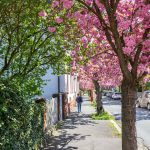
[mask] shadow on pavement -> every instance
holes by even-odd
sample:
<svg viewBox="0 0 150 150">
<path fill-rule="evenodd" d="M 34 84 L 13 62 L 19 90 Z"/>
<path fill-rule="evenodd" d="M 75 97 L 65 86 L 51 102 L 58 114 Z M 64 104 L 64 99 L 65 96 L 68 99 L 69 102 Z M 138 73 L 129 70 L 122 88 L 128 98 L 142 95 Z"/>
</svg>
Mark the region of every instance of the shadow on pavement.
<svg viewBox="0 0 150 150">
<path fill-rule="evenodd" d="M 64 125 L 60 128 L 61 130 L 61 134 L 57 136 L 51 136 L 47 137 L 44 143 L 45 143 L 45 148 L 40 149 L 43 150 L 71 150 L 80 149 L 77 147 L 67 146 L 69 142 L 73 141 L 72 140 L 77 142 L 79 140 L 85 140 L 87 136 L 92 136 L 90 135 L 84 135 L 84 136 L 80 134 L 69 134 L 67 130 L 72 130 L 76 128 L 81 125 L 83 126 L 85 125 L 89 125 L 93 126 L 98 123 L 96 123 L 90 119 L 90 115 L 88 114 L 78 114 L 77 112 L 73 112 L 69 117 L 69 118 L 65 120 Z"/>
<path fill-rule="evenodd" d="M 73 140 L 76 141 L 80 140 L 84 140 L 86 137 L 87 136 L 91 136 L 89 135 L 82 136 L 79 134 L 67 134 L 67 132 L 63 130 L 62 133 L 63 131 L 62 135 L 58 136 L 55 136 L 54 138 L 54 136 L 47 138 L 46 142 L 47 142 L 45 146 L 47 148 L 40 149 L 43 150 L 73 150 L 78 149 L 78 147 L 68 146 L 66 147 L 67 144 Z"/>
<path fill-rule="evenodd" d="M 66 120 L 64 126 L 63 125 L 62 129 L 69 129 L 72 128 L 70 129 L 75 128 L 78 126 L 76 125 L 88 125 L 86 124 L 90 125 L 89 124 L 91 125 L 98 124 L 96 123 L 90 119 L 90 116 L 92 115 L 88 114 L 79 114 L 75 112 L 71 114 L 69 118 L 69 119 Z"/>
<path fill-rule="evenodd" d="M 136 119 L 137 121 L 144 120 L 150 120 L 150 111 L 146 110 L 148 109 L 142 108 L 137 108 L 136 113 Z"/>
</svg>

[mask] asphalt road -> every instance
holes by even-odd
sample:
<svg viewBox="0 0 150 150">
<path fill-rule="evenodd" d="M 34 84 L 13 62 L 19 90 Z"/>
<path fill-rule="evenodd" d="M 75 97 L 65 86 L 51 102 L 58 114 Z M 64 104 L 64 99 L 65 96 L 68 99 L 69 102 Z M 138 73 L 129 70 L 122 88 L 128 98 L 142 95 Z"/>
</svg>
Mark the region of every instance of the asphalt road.
<svg viewBox="0 0 150 150">
<path fill-rule="evenodd" d="M 136 119 L 137 135 L 138 137 L 143 139 L 144 140 L 144 144 L 150 149 L 150 111 L 149 111 L 145 108 L 137 108 Z M 106 109 L 115 116 L 116 120 L 121 120 L 121 104 L 120 100 L 114 100 L 104 97 L 103 100 L 104 108 Z"/>
</svg>

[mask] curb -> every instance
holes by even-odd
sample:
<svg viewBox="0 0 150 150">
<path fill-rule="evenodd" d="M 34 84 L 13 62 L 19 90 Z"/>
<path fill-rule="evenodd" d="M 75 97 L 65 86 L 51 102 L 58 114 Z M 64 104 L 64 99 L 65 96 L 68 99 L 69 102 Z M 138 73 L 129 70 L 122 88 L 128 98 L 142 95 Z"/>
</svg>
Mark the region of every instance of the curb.
<svg viewBox="0 0 150 150">
<path fill-rule="evenodd" d="M 149 148 L 145 146 L 143 141 L 141 142 L 138 140 L 137 139 L 138 145 L 138 150 L 150 150 Z M 115 121 L 111 119 L 110 121 L 114 126 L 117 130 L 119 134 L 123 133 L 121 132 L 121 128 Z M 109 115 L 114 116 L 112 113 L 110 113 L 106 108 L 105 110 Z M 139 138 L 139 137 L 138 136 L 138 138 Z"/>
<path fill-rule="evenodd" d="M 114 120 L 110 120 L 110 121 L 114 126 L 117 130 L 119 134 L 123 133 L 121 132 L 121 128 L 119 126 Z"/>
<path fill-rule="evenodd" d="M 122 133 L 121 130 L 120 126 L 113 120 L 111 119 L 110 121 L 114 126 L 117 130 L 120 135 Z M 114 116 L 114 115 L 110 113 L 107 109 L 104 108 L 107 113 L 112 116 Z"/>
</svg>

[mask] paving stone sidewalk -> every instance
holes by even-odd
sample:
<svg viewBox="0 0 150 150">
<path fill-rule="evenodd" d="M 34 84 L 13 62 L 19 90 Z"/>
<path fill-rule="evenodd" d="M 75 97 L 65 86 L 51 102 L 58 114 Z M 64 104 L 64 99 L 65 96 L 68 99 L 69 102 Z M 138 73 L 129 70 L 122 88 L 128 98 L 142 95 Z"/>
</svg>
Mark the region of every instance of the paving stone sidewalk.
<svg viewBox="0 0 150 150">
<path fill-rule="evenodd" d="M 101 120 L 96 121 L 91 119 L 90 115 L 95 112 L 94 108 L 93 108 L 88 100 L 87 100 L 85 96 L 84 99 L 82 107 L 82 113 L 78 114 L 76 111 L 76 107 L 74 110 L 71 114 L 69 118 L 65 120 L 63 126 L 59 129 L 57 134 L 49 139 L 47 145 L 43 150 L 121 150 L 121 138 L 117 136 L 116 132 L 118 132 L 116 130 L 109 121 L 99 121 Z"/>
</svg>

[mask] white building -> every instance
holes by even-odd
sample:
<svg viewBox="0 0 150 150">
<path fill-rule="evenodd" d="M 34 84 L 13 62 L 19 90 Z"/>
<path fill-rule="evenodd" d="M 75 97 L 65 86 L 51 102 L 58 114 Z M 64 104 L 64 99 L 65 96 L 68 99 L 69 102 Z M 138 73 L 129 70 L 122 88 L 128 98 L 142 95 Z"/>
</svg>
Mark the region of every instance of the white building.
<svg viewBox="0 0 150 150">
<path fill-rule="evenodd" d="M 46 72 L 48 73 L 43 77 L 44 82 L 45 80 L 45 85 L 44 85 L 42 90 L 43 92 L 42 96 L 47 99 L 51 99 L 53 94 L 62 93 L 67 93 L 68 97 L 68 99 L 72 99 L 76 96 L 79 91 L 79 82 L 77 80 L 77 76 L 73 76 L 69 74 L 66 74 L 59 76 L 51 74 L 53 73 L 52 69 L 50 69 Z"/>
<path fill-rule="evenodd" d="M 45 128 L 49 128 L 50 126 L 54 124 L 58 121 L 63 119 L 63 115 L 64 116 L 66 116 L 66 113 L 64 111 L 65 108 L 68 115 L 71 109 L 74 105 L 76 96 L 79 91 L 79 83 L 77 79 L 77 76 L 73 76 L 69 74 L 66 74 L 59 76 L 51 74 L 53 73 L 52 69 L 50 69 L 46 72 L 48 73 L 43 77 L 43 79 L 45 82 L 45 84 L 42 89 L 43 92 L 42 97 L 46 98 L 47 99 L 46 104 L 47 106 L 45 118 Z M 64 94 L 66 95 L 65 100 L 65 105 L 63 102 L 63 98 L 62 94 Z M 59 94 L 59 98 L 54 96 L 57 95 Z"/>
</svg>

